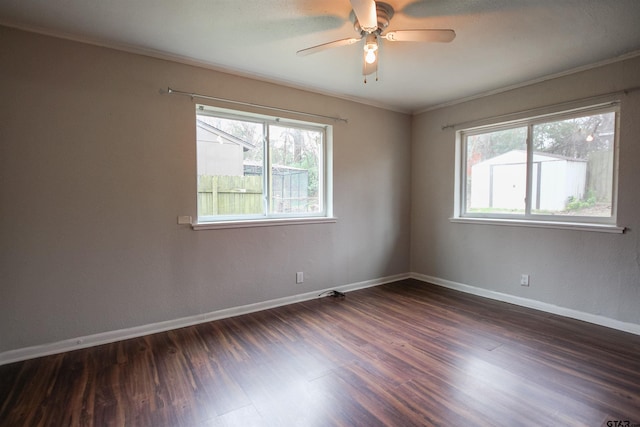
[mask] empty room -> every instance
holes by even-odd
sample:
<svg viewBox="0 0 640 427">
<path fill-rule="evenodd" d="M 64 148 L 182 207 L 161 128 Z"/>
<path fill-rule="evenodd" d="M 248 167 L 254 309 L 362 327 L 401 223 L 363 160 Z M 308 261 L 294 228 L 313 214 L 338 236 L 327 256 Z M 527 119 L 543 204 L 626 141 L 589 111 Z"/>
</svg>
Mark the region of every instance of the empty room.
<svg viewBox="0 0 640 427">
<path fill-rule="evenodd" d="M 2 0 L 0 10 L 0 426 L 640 426 L 640 191 L 640 2 L 633 0 L 406 0 L 158 1 Z"/>
</svg>

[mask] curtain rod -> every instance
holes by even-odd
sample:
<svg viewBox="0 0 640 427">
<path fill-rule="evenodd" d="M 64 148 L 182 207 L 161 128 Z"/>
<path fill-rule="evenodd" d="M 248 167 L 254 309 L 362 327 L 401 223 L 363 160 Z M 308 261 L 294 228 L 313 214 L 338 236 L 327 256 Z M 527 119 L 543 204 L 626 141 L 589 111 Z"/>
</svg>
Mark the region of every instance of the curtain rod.
<svg viewBox="0 0 640 427">
<path fill-rule="evenodd" d="M 492 122 L 498 120 L 504 120 L 521 116 L 527 114 L 543 113 L 551 108 L 573 105 L 580 103 L 618 95 L 626 95 L 635 91 L 640 90 L 639 86 L 634 87 L 618 91 L 579 99 L 560 103 L 552 105 L 525 110 L 486 118 L 446 125 L 442 126 L 440 130 L 457 129 L 464 127 L 472 127 L 487 122 Z"/>
<path fill-rule="evenodd" d="M 303 112 L 294 110 L 275 107 L 240 101 L 233 100 L 219 97 L 215 97 L 201 94 L 178 91 L 168 87 L 166 92 L 161 89 L 160 93 L 174 94 L 179 95 L 188 96 L 192 98 L 198 98 L 228 103 L 232 104 L 259 108 L 273 111 L 289 113 L 311 117 L 327 119 L 341 122 L 348 123 L 348 119 L 312 113 Z"/>
</svg>

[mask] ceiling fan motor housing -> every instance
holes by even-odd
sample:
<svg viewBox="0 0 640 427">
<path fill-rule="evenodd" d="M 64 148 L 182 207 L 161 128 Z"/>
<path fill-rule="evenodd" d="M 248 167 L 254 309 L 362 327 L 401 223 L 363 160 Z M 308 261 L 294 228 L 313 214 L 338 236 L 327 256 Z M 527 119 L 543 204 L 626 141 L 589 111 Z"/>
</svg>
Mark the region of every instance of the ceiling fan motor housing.
<svg viewBox="0 0 640 427">
<path fill-rule="evenodd" d="M 376 2 L 377 22 L 378 26 L 376 30 L 370 33 L 381 34 L 387 27 L 394 13 L 394 10 L 392 6 L 386 3 L 382 2 Z M 354 22 L 354 30 L 361 35 L 365 35 L 369 32 L 363 30 L 354 12 L 352 10 L 351 15 Z"/>
</svg>

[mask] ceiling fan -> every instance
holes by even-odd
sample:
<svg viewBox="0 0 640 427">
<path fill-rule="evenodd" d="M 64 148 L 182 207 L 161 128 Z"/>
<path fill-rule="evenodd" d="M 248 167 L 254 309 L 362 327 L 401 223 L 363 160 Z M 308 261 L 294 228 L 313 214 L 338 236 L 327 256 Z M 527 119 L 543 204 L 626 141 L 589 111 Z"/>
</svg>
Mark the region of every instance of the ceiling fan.
<svg viewBox="0 0 640 427">
<path fill-rule="evenodd" d="M 303 56 L 315 53 L 331 48 L 350 45 L 364 39 L 363 66 L 363 73 L 366 82 L 366 76 L 376 72 L 378 68 L 378 55 L 381 38 L 392 42 L 451 42 L 456 35 L 453 29 L 423 29 L 390 31 L 385 34 L 381 33 L 387 28 L 394 13 L 393 7 L 387 3 L 370 0 L 350 0 L 352 8 L 352 18 L 354 22 L 354 29 L 358 33 L 358 37 L 342 39 L 314 46 L 297 51 L 297 56 Z"/>
</svg>

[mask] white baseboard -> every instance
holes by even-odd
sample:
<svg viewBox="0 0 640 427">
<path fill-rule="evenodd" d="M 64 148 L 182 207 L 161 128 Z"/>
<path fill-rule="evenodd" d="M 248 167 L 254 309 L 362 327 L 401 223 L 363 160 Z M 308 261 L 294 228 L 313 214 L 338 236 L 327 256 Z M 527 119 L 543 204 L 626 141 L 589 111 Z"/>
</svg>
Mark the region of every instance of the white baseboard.
<svg viewBox="0 0 640 427">
<path fill-rule="evenodd" d="M 359 282 L 277 299 L 190 316 L 161 322 L 74 338 L 46 344 L 11 350 L 0 353 L 0 366 L 6 364 L 35 358 L 99 345 L 166 331 L 250 313 L 313 299 L 323 292 L 333 289 L 343 292 L 348 292 L 411 278 L 459 291 L 567 317 L 635 334 L 640 336 L 640 325 L 626 322 L 529 299 L 476 287 L 435 277 L 417 273 L 406 273 L 365 281 Z"/>
<path fill-rule="evenodd" d="M 347 292 L 380 285 L 409 278 L 409 273 L 405 273 L 386 277 L 349 284 L 287 297 L 236 307 L 150 324 L 74 338 L 61 341 L 7 351 L 0 353 L 0 366 L 6 364 L 35 358 L 114 342 L 198 324 L 220 319 L 232 317 L 299 302 L 315 299 L 323 292 L 334 289 L 343 292 Z"/>
<path fill-rule="evenodd" d="M 602 316 L 588 313 L 539 301 L 498 292 L 472 286 L 435 277 L 417 273 L 410 273 L 410 277 L 421 281 L 479 296 L 534 309 L 603 326 L 638 335 L 640 335 L 640 324 L 629 323 L 620 321 Z"/>
</svg>

